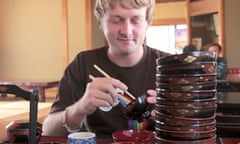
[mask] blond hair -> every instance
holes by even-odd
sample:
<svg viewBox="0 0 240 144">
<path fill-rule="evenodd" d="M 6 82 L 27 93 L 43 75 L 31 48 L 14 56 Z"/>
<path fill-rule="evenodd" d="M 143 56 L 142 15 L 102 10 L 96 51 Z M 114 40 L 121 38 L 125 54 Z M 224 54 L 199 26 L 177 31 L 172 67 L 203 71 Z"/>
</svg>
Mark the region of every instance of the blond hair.
<svg viewBox="0 0 240 144">
<path fill-rule="evenodd" d="M 152 23 L 151 22 L 153 18 L 153 15 L 155 3 L 155 0 L 96 0 L 95 7 L 95 15 L 98 21 L 102 21 L 101 20 L 105 13 L 107 8 L 113 8 L 115 3 L 119 2 L 118 3 L 122 6 L 121 7 L 128 9 L 132 7 L 134 8 L 138 8 L 147 7 L 146 16 L 146 21 L 147 19 L 148 23 Z"/>
</svg>

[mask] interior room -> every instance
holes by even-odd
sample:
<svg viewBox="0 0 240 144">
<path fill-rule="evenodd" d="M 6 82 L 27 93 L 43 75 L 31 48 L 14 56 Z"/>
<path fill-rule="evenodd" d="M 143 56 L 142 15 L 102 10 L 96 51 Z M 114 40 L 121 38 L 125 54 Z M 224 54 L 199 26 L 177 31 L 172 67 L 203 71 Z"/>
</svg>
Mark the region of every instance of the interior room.
<svg viewBox="0 0 240 144">
<path fill-rule="evenodd" d="M 81 51 L 98 48 L 106 44 L 104 37 L 98 23 L 95 19 L 93 9 L 95 0 L 23 0 L 19 1 L 13 0 L 0 0 L 0 7 L 0 84 L 15 84 L 26 90 L 32 91 L 35 87 L 40 91 L 39 95 L 38 110 L 38 122 L 42 123 L 49 111 L 51 105 L 56 95 L 59 81 L 63 74 L 66 67 L 75 57 Z M 161 50 L 174 54 L 181 54 L 184 46 L 194 43 L 198 50 L 205 50 L 211 43 L 218 42 L 222 47 L 221 56 L 226 58 L 228 63 L 228 72 L 226 81 L 233 84 L 235 89 L 233 99 L 229 100 L 234 103 L 234 109 L 240 100 L 240 83 L 240 62 L 239 64 L 240 43 L 238 39 L 240 36 L 240 17 L 238 17 L 240 1 L 236 0 L 156 0 L 156 7 L 154 13 L 154 18 L 149 28 L 149 32 L 146 38 L 146 43 Z M 0 142 L 6 140 L 7 136 L 5 128 L 7 124 L 15 120 L 24 119 L 29 119 L 29 102 L 10 94 L 11 95 L 0 94 Z M 218 117 L 219 125 L 223 124 L 222 131 L 226 130 L 226 132 L 233 131 L 240 132 L 240 123 L 235 120 L 240 120 L 239 111 L 232 115 L 232 108 L 229 117 Z M 230 108 L 225 105 L 220 106 L 222 115 Z M 227 91 L 224 84 L 220 86 L 224 92 Z M 228 119 L 234 119 L 234 122 L 224 123 Z M 224 125 L 230 125 L 225 129 Z M 235 123 L 233 126 L 228 123 Z M 154 34 L 152 32 L 160 30 Z M 225 132 L 220 134 L 225 136 Z M 161 37 L 162 41 L 157 38 Z M 236 142 L 240 142 L 239 138 Z"/>
</svg>

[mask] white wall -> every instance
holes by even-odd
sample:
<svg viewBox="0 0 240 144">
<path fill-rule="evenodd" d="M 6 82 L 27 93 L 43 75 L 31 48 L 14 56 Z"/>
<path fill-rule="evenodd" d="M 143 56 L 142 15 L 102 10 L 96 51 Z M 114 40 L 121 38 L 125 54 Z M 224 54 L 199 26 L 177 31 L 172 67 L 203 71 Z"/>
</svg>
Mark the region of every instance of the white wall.
<svg viewBox="0 0 240 144">
<path fill-rule="evenodd" d="M 62 0 L 0 0 L 0 80 L 32 80 L 36 81 L 41 80 L 47 80 L 58 79 L 62 76 L 64 68 L 63 63 L 63 28 L 62 23 Z M 85 6 L 85 0 L 68 0 L 68 17 L 69 21 L 68 25 L 69 31 L 69 62 L 73 59 L 78 52 L 86 48 Z"/>
<path fill-rule="evenodd" d="M 61 75 L 62 69 L 62 63 L 61 65 L 62 57 L 62 34 L 61 5 L 60 0 L 33 0 L 0 0 L 0 22 L 1 20 L 0 29 L 1 29 L 0 36 L 0 58 L 1 56 L 0 80 L 5 80 L 40 79 L 51 79 L 57 78 Z"/>
</svg>

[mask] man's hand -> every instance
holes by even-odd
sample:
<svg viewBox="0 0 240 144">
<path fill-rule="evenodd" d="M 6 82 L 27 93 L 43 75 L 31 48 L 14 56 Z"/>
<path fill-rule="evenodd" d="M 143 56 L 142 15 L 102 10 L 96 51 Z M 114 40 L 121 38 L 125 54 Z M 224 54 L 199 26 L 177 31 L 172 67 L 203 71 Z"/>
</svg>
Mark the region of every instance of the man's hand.
<svg viewBox="0 0 240 144">
<path fill-rule="evenodd" d="M 118 95 L 116 89 L 121 89 L 119 90 L 125 91 L 127 90 L 127 86 L 125 84 L 118 80 L 113 78 L 99 77 L 95 77 L 97 78 L 92 79 L 92 81 L 87 84 L 86 90 L 82 98 L 77 102 L 78 108 L 79 113 L 88 115 L 89 114 L 93 113 L 98 107 L 105 106 L 110 106 L 114 105 L 115 102 L 118 101 Z"/>
<path fill-rule="evenodd" d="M 148 90 L 147 93 L 147 102 L 151 104 L 156 104 L 157 100 L 156 101 L 157 94 L 155 90 Z M 155 112 L 154 109 L 151 113 L 152 116 L 155 116 Z"/>
</svg>

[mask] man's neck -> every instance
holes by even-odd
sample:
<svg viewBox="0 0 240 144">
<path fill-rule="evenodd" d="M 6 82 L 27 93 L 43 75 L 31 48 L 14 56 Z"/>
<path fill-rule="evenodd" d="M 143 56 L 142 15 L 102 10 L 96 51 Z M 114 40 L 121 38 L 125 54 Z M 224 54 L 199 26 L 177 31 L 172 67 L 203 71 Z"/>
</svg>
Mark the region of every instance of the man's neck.
<svg viewBox="0 0 240 144">
<path fill-rule="evenodd" d="M 131 54 L 126 55 L 128 54 L 123 55 L 125 54 L 120 55 L 122 54 L 118 54 L 110 53 L 108 51 L 108 56 L 111 61 L 116 64 L 122 67 L 128 67 L 136 65 L 141 59 L 143 56 L 144 52 L 143 48 L 139 49 L 138 51 Z"/>
</svg>

